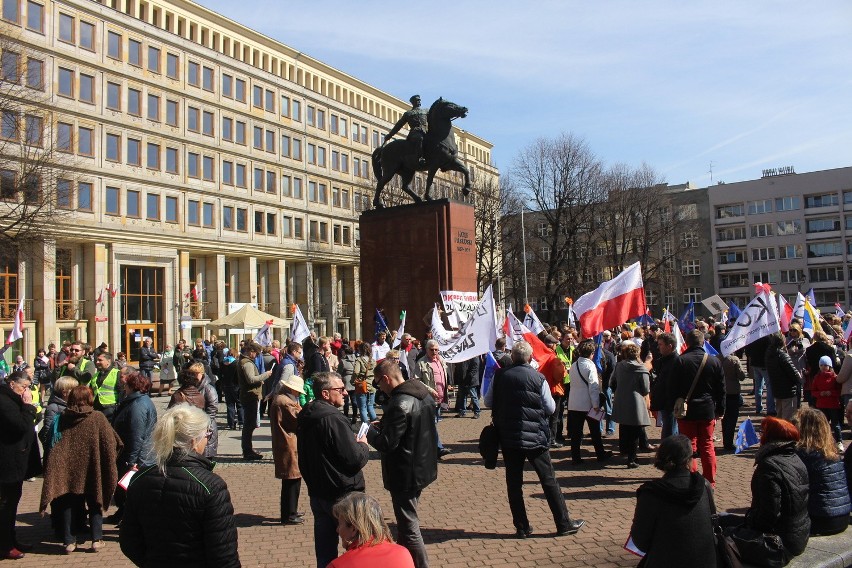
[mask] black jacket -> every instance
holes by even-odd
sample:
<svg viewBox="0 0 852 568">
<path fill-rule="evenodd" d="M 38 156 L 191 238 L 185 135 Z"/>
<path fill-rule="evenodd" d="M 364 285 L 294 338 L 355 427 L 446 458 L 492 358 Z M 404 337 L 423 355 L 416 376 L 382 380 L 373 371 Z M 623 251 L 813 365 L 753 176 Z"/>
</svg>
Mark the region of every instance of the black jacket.
<svg viewBox="0 0 852 568">
<path fill-rule="evenodd" d="M 630 534 L 637 547 L 647 553 L 642 565 L 648 568 L 657 567 L 689 566 L 693 568 L 716 568 L 716 558 L 711 517 L 712 512 L 706 480 L 699 474 L 684 469 L 666 474 L 660 479 L 644 483 L 637 491 L 637 502 Z"/>
<path fill-rule="evenodd" d="M 121 400 L 112 418 L 112 424 L 124 444 L 123 448 L 118 457 L 118 470 L 122 474 L 135 465 L 139 467 L 155 463 L 151 454 L 152 446 L 152 437 L 157 418 L 156 408 L 148 395 L 140 392 L 134 392 Z"/>
<path fill-rule="evenodd" d="M 837 363 L 837 354 L 833 347 L 829 344 L 817 341 L 811 344 L 805 351 L 806 366 L 811 376 L 815 376 L 820 371 L 819 360 L 822 356 L 829 356 L 833 363 L 835 372 L 839 371 L 839 367 Z"/>
<path fill-rule="evenodd" d="M 381 459 L 384 488 L 393 493 L 411 493 L 422 490 L 437 478 L 437 449 L 435 427 L 435 402 L 426 386 L 419 381 L 406 381 L 391 391 L 389 401 L 385 407 L 379 430 L 371 429 L 368 433 L 369 442 L 382 454 Z"/>
<path fill-rule="evenodd" d="M 679 364 L 679 358 L 678 353 L 674 352 L 666 356 L 659 355 L 659 358 L 654 360 L 654 368 L 656 372 L 656 377 L 652 379 L 650 393 L 651 410 L 655 411 L 664 410 L 672 411 L 674 404 L 674 400 L 670 395 L 671 385 L 675 379 L 675 374 Z"/>
<path fill-rule="evenodd" d="M 152 370 L 155 365 L 155 363 L 159 356 L 156 351 L 152 348 L 141 347 L 139 355 L 139 368 L 142 370 Z"/>
<path fill-rule="evenodd" d="M 809 452 L 799 449 L 797 454 L 807 468 L 809 483 L 808 512 L 811 517 L 837 517 L 850 514 L 850 497 L 846 479 L 846 474 L 843 461 L 839 460 L 834 461 L 826 459 L 823 454 L 816 452 Z"/>
<path fill-rule="evenodd" d="M 530 450 L 534 449 L 547 448 L 549 444 L 550 430 L 548 422 L 549 415 L 544 409 L 541 394 L 541 388 L 545 378 L 528 364 L 518 364 L 508 368 L 497 370 L 492 387 L 494 390 L 492 406 L 494 424 L 498 427 L 501 448 Z"/>
<path fill-rule="evenodd" d="M 310 356 L 306 356 L 303 374 L 304 378 L 307 379 L 311 378 L 315 374 L 321 372 L 330 372 L 328 361 L 321 351 L 315 350 Z"/>
<path fill-rule="evenodd" d="M 132 479 L 128 489 L 119 537 L 121 550 L 135 565 L 142 567 L 178 566 L 182 568 L 221 567 L 239 567 L 236 519 L 226 483 L 212 471 L 213 463 L 198 454 L 193 453 L 185 456 L 174 456 L 168 461 L 165 477 L 156 465 L 140 470 Z"/>
<path fill-rule="evenodd" d="M 749 362 L 750 367 L 766 368 L 765 358 L 766 352 L 769 345 L 769 336 L 764 336 L 745 346 L 744 350 Z"/>
<path fill-rule="evenodd" d="M 38 443 L 34 427 L 35 423 L 36 411 L 35 407 L 24 403 L 20 396 L 15 393 L 7 383 L 3 382 L 0 386 L 0 483 L 17 483 L 40 474 L 42 469 Z"/>
<path fill-rule="evenodd" d="M 305 405 L 297 418 L 297 443 L 299 467 L 310 495 L 329 500 L 335 500 L 353 491 L 365 491 L 365 482 L 362 470 L 369 460 L 369 450 L 366 445 L 356 442 L 349 421 L 339 409 L 322 399 L 317 399 Z"/>
<path fill-rule="evenodd" d="M 708 356 L 706 364 L 688 401 L 686 420 L 711 420 L 725 414 L 725 386 L 724 373 L 720 362 L 717 357 Z M 696 346 L 688 349 L 680 355 L 678 366 L 669 385 L 670 398 L 672 405 L 677 398 L 685 398 L 689 391 L 703 358 L 706 354 L 702 346 Z"/>
<path fill-rule="evenodd" d="M 765 364 L 769 378 L 773 396 L 778 399 L 782 399 L 793 398 L 797 396 L 796 388 L 800 381 L 800 376 L 789 355 L 784 348 L 770 347 L 765 354 Z"/>
<path fill-rule="evenodd" d="M 479 359 L 475 357 L 471 359 L 455 365 L 454 376 L 454 381 L 457 386 L 466 387 L 476 387 L 480 386 Z"/>
<path fill-rule="evenodd" d="M 794 555 L 802 554 L 807 544 L 810 530 L 810 519 L 808 512 L 809 481 L 807 469 L 796 453 L 795 442 L 774 442 L 761 446 L 755 457 L 756 468 L 751 481 L 752 499 L 751 506 L 746 515 L 746 525 L 757 530 L 780 536 L 787 551 Z"/>
</svg>

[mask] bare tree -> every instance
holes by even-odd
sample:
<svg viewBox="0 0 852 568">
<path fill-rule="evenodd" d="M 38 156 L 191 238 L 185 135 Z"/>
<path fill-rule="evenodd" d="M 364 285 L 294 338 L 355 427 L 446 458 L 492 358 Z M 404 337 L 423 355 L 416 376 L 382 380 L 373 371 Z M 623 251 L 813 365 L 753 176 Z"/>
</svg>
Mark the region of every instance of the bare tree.
<svg viewBox="0 0 852 568">
<path fill-rule="evenodd" d="M 560 308 L 566 293 L 578 293 L 589 279 L 583 275 L 588 269 L 588 236 L 597 206 L 602 201 L 601 172 L 603 167 L 584 139 L 572 134 L 564 134 L 555 139 L 539 139 L 521 151 L 512 170 L 521 194 L 531 202 L 535 209 L 533 233 L 527 232 L 531 242 L 527 242 L 528 256 L 538 271 L 544 271 L 543 295 L 549 308 Z"/>
<path fill-rule="evenodd" d="M 490 177 L 483 181 L 478 181 L 473 184 L 472 191 L 474 198 L 477 265 L 477 280 L 479 291 L 483 290 L 490 284 L 499 284 L 498 280 L 503 274 L 504 256 L 501 249 L 504 242 L 502 224 L 505 219 L 504 212 L 517 209 L 519 201 L 509 176 L 504 175 L 500 178 Z M 500 292 L 495 289 L 495 295 Z"/>
<path fill-rule="evenodd" d="M 0 26 L 0 81 L 0 250 L 25 255 L 37 254 L 42 247 L 37 246 L 49 233 L 65 209 L 71 210 L 75 179 L 71 129 L 54 129 L 54 116 L 51 96 L 45 86 L 45 57 L 33 51 L 17 40 L 17 30 L 3 22 Z"/>
</svg>

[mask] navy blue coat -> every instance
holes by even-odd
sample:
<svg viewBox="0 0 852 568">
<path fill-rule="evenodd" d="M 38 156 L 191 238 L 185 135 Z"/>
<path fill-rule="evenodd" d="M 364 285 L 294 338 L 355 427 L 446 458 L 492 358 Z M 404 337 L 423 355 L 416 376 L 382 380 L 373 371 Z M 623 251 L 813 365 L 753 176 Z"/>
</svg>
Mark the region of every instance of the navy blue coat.
<svg viewBox="0 0 852 568">
<path fill-rule="evenodd" d="M 127 471 L 134 465 L 141 467 L 155 463 L 151 454 L 152 446 L 152 433 L 157 420 L 156 410 L 149 396 L 140 392 L 134 392 L 121 400 L 113 417 L 112 424 L 124 444 L 123 450 L 118 457 L 118 469 L 120 474 Z"/>
<path fill-rule="evenodd" d="M 800 449 L 796 452 L 808 470 L 809 484 L 808 512 L 811 517 L 838 517 L 850 514 L 850 499 L 843 460 L 829 460 L 822 454 L 818 452 L 808 452 Z"/>
<path fill-rule="evenodd" d="M 492 386 L 494 390 L 492 406 L 494 423 L 498 428 L 501 448 L 529 450 L 547 448 L 550 441 L 549 415 L 544 408 L 544 402 L 541 397 L 542 384 L 545 380 L 544 376 L 527 364 L 518 364 L 508 368 L 498 370 Z"/>
</svg>

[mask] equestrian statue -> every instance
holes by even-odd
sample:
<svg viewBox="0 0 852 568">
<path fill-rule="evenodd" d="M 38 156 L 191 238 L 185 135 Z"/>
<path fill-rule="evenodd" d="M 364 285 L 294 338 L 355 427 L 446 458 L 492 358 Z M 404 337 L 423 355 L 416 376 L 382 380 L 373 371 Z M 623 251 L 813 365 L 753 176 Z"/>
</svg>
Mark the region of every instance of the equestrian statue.
<svg viewBox="0 0 852 568">
<path fill-rule="evenodd" d="M 440 98 L 433 103 L 427 112 L 422 109 L 420 95 L 411 96 L 412 109 L 406 111 L 387 135 L 384 143 L 373 152 L 372 159 L 374 174 L 377 180 L 376 192 L 373 202 L 374 208 L 383 208 L 384 204 L 381 198 L 382 189 L 398 173 L 402 180 L 402 188 L 416 203 L 432 199 L 430 192 L 434 177 L 438 170 L 445 171 L 459 171 L 464 177 L 463 195 L 467 196 L 470 191 L 470 176 L 467 167 L 459 160 L 457 148 L 452 130 L 452 121 L 457 118 L 463 118 L 467 116 L 468 109 Z M 417 171 L 428 171 L 425 193 L 422 200 L 411 188 L 411 182 Z M 407 140 L 391 139 L 406 124 L 410 128 Z"/>
</svg>

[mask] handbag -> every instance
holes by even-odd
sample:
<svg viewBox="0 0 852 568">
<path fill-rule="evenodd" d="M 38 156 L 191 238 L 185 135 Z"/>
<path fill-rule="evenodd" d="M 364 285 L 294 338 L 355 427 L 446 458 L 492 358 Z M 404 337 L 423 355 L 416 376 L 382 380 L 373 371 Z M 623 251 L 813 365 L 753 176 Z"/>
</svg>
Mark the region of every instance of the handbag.
<svg viewBox="0 0 852 568">
<path fill-rule="evenodd" d="M 729 534 L 737 548 L 741 559 L 753 565 L 773 568 L 786 566 L 792 558 L 790 554 L 785 548 L 781 539 L 777 534 L 764 533 L 742 525 L 733 529 Z"/>
<path fill-rule="evenodd" d="M 493 423 L 484 427 L 480 435 L 478 445 L 479 452 L 483 459 L 484 465 L 486 469 L 496 469 L 499 450 L 499 434 L 495 425 Z"/>
<path fill-rule="evenodd" d="M 678 398 L 675 400 L 673 412 L 676 419 L 685 419 L 688 409 L 687 401 L 692 395 L 702 371 L 708 359 L 708 354 L 705 353 L 691 386 L 685 398 Z"/>
<path fill-rule="evenodd" d="M 718 568 L 742 568 L 741 556 L 737 547 L 732 537 L 725 535 L 724 531 L 720 523 L 720 518 L 717 512 L 713 495 L 713 491 L 709 483 L 705 481 L 705 485 L 710 505 L 711 513 L 711 520 L 714 536 L 714 544 L 716 552 L 717 564 Z"/>
</svg>

